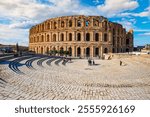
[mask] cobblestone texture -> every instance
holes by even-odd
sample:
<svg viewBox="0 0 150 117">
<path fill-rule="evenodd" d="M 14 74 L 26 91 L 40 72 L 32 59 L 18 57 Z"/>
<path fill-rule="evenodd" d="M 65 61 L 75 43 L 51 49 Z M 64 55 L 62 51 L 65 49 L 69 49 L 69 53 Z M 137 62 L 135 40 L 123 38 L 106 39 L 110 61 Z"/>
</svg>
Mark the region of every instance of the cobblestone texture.
<svg viewBox="0 0 150 117">
<path fill-rule="evenodd" d="M 8 62 L 8 64 L 0 64 L 0 99 L 7 100 L 11 99 L 18 100 L 30 100 L 28 99 L 37 100 L 45 99 L 56 100 L 80 100 L 78 99 L 85 100 L 91 100 L 95 99 L 106 100 L 106 99 L 110 100 L 115 99 L 115 100 L 120 99 L 135 99 L 139 100 L 146 99 L 150 99 L 150 57 L 135 56 L 135 57 L 126 58 L 122 58 L 123 66 L 119 66 L 120 59 L 106 60 L 95 60 L 96 65 L 92 66 L 88 66 L 87 60 L 83 59 L 79 60 L 72 60 L 72 62 L 65 63 L 66 65 L 62 64 L 62 58 L 55 58 L 45 57 L 41 57 L 33 61 L 33 57 L 29 58 L 25 58 L 19 61 L 19 64 L 13 68 L 24 73 L 20 74 L 14 71 L 8 67 L 11 62 Z M 33 69 L 25 65 L 26 61 L 30 61 L 32 58 L 32 65 Z M 14 58 L 8 61 L 14 61 Z"/>
</svg>

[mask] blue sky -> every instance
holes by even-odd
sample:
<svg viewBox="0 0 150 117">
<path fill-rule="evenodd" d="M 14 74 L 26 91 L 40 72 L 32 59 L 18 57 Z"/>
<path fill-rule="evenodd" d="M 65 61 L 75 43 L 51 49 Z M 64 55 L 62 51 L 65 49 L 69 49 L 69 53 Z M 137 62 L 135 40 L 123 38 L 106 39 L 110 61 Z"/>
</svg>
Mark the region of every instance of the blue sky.
<svg viewBox="0 0 150 117">
<path fill-rule="evenodd" d="M 96 15 L 103 16 L 107 17 L 110 21 L 121 23 L 127 30 L 132 29 L 134 30 L 134 44 L 135 46 L 140 45 L 150 44 L 150 0 L 4 0 L 6 1 L 1 0 L 0 3 L 0 43 L 5 44 L 14 44 L 18 42 L 21 45 L 28 45 L 28 35 L 30 27 L 43 21 L 49 18 L 67 15 Z"/>
</svg>

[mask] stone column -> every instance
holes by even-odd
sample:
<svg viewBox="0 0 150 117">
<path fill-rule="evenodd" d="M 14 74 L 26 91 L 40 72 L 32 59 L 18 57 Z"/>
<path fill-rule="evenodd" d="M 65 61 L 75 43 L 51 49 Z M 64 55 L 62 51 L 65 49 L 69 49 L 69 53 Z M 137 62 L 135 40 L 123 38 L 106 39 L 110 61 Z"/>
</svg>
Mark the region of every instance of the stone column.
<svg viewBox="0 0 150 117">
<path fill-rule="evenodd" d="M 100 49 L 100 56 L 102 59 L 103 55 L 103 46 L 101 44 Z"/>
<path fill-rule="evenodd" d="M 103 42 L 103 33 L 101 31 L 100 35 L 101 39 L 99 40 Z"/>
<path fill-rule="evenodd" d="M 90 57 L 93 57 L 94 55 L 93 50 L 93 46 L 91 46 L 90 49 Z"/>
<path fill-rule="evenodd" d="M 76 55 L 76 47 L 74 45 L 72 48 L 72 57 L 75 57 Z"/>
<path fill-rule="evenodd" d="M 94 41 L 94 32 L 91 32 L 90 35 L 90 41 Z"/>
<path fill-rule="evenodd" d="M 112 42 L 112 35 L 110 31 L 109 34 L 109 42 Z"/>
<path fill-rule="evenodd" d="M 84 47 L 81 47 L 81 57 L 84 57 Z"/>
<path fill-rule="evenodd" d="M 72 22 L 73 28 L 76 27 L 76 19 L 73 19 Z"/>
</svg>

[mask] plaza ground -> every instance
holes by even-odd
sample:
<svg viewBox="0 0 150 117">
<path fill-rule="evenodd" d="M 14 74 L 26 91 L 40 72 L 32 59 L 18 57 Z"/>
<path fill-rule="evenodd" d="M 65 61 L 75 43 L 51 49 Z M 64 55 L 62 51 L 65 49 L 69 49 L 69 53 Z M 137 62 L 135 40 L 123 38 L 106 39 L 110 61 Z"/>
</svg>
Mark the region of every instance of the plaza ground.
<svg viewBox="0 0 150 117">
<path fill-rule="evenodd" d="M 0 63 L 0 99 L 5 100 L 11 100 L 9 99 L 18 100 L 23 100 L 36 99 L 43 100 L 41 99 L 56 100 L 88 100 L 106 100 L 106 99 L 110 100 L 114 99 L 129 100 L 129 99 L 134 100 L 144 100 L 142 99 L 150 100 L 150 55 L 143 55 L 139 56 L 133 55 L 135 56 L 123 57 L 115 57 L 111 60 L 103 60 L 95 59 L 96 65 L 89 66 L 87 60 L 88 59 L 74 59 L 70 62 L 64 63 L 62 58 L 52 57 L 42 56 L 44 57 L 38 57 L 28 56 L 17 58 L 12 58 L 7 61 Z M 123 65 L 120 67 L 120 60 L 123 61 Z M 3 58 L 2 55 L 0 58 Z"/>
</svg>

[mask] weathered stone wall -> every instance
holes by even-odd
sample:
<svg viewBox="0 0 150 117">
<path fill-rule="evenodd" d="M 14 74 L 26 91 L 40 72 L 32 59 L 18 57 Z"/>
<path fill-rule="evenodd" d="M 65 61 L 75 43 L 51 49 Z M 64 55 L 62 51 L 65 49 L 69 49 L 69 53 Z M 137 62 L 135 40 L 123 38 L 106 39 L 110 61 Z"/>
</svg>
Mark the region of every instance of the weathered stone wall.
<svg viewBox="0 0 150 117">
<path fill-rule="evenodd" d="M 78 16 L 67 16 L 49 19 L 42 23 L 32 27 L 30 30 L 29 41 L 29 49 L 36 52 L 36 53 L 40 53 L 44 54 L 48 51 L 53 50 L 61 50 L 61 49 L 70 51 L 72 56 L 75 57 L 79 56 L 82 57 L 88 57 L 86 56 L 95 57 L 102 56 L 104 52 L 105 53 L 117 53 L 121 52 L 132 51 L 133 47 L 133 35 L 132 37 L 133 32 L 128 34 L 124 28 L 120 24 L 109 22 L 108 19 L 101 16 L 86 16 L 80 15 Z"/>
</svg>

